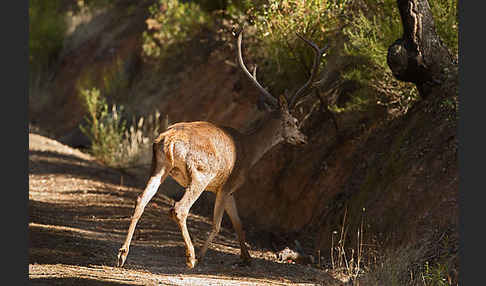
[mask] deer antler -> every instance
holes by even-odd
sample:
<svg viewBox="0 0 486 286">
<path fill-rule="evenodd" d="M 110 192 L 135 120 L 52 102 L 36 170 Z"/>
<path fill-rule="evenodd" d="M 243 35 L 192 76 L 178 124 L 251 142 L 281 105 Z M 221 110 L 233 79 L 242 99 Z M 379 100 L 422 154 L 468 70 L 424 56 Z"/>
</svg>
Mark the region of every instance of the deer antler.
<svg viewBox="0 0 486 286">
<path fill-rule="evenodd" d="M 237 52 L 239 65 L 248 77 L 261 92 L 264 97 L 264 100 L 273 107 L 277 107 L 278 106 L 278 102 L 276 98 L 270 94 L 267 90 L 260 85 L 256 78 L 256 65 L 253 72 L 253 75 L 249 72 L 245 65 L 243 61 L 241 49 L 242 36 L 243 28 L 241 28 L 240 31 L 236 32 L 237 42 Z"/>
<path fill-rule="evenodd" d="M 297 33 L 295 34 L 307 44 L 312 47 L 315 53 L 313 66 L 311 72 L 311 74 L 307 82 L 292 96 L 291 97 L 289 101 L 289 106 L 294 106 L 295 103 L 298 98 L 301 97 L 309 86 L 312 88 L 315 86 L 311 86 L 317 75 L 317 73 L 319 66 L 320 61 L 324 53 L 327 49 L 328 48 L 327 44 L 324 48 L 321 49 L 314 43 L 306 39 L 299 34 Z"/>
</svg>

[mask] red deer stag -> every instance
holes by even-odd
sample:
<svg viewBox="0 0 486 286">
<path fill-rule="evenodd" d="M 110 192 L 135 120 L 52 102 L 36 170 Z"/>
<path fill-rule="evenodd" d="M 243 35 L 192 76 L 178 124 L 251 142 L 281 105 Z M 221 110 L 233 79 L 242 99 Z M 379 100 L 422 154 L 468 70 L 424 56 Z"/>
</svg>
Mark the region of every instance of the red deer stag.
<svg viewBox="0 0 486 286">
<path fill-rule="evenodd" d="M 243 62 L 241 51 L 242 31 L 237 33 L 237 55 L 239 64 L 243 71 L 262 93 L 263 99 L 269 110 L 261 126 L 249 134 L 243 134 L 231 128 L 217 126 L 207 122 L 187 122 L 177 123 L 170 126 L 154 140 L 151 175 L 144 191 L 137 199 L 136 207 L 129 227 L 127 236 L 123 246 L 119 249 L 117 266 L 122 267 L 128 254 L 130 244 L 136 225 L 146 206 L 168 175 L 175 179 L 180 185 L 186 188 L 185 193 L 181 200 L 174 205 L 170 212 L 171 218 L 176 221 L 181 230 L 186 249 L 186 263 L 189 268 L 193 268 L 197 262 L 193 245 L 186 225 L 186 221 L 190 208 L 205 190 L 213 191 L 216 195 L 214 209 L 212 230 L 204 244 L 198 257 L 199 261 L 203 259 L 208 247 L 220 229 L 223 211 L 227 213 L 238 236 L 241 250 L 241 259 L 246 263 L 250 262 L 251 257 L 245 244 L 245 234 L 238 213 L 233 193 L 244 183 L 253 165 L 268 151 L 274 146 L 283 141 L 296 145 L 306 144 L 306 136 L 299 131 L 298 120 L 289 113 L 289 107 L 292 107 L 298 97 L 302 96 L 307 89 L 311 88 L 316 76 L 320 61 L 325 49 L 320 49 L 313 43 L 297 35 L 315 50 L 315 56 L 310 78 L 288 101 L 283 95 L 276 99 L 259 84 L 256 78 L 256 68 L 251 75 Z"/>
</svg>

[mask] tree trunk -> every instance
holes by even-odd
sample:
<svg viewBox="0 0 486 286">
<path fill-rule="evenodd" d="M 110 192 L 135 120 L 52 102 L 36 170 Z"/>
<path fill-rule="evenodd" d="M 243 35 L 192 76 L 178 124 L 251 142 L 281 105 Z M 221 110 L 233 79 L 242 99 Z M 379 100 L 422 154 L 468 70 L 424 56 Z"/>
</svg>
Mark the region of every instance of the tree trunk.
<svg viewBox="0 0 486 286">
<path fill-rule="evenodd" d="M 394 42 L 388 49 L 387 62 L 393 73 L 396 78 L 402 81 L 415 83 L 422 98 L 426 98 L 431 93 L 431 89 L 434 89 L 444 84 L 451 75 L 449 73 L 457 71 L 457 64 L 449 52 L 440 39 L 436 32 L 434 21 L 429 4 L 427 0 L 397 0 L 397 2 L 404 30 L 402 37 Z"/>
</svg>

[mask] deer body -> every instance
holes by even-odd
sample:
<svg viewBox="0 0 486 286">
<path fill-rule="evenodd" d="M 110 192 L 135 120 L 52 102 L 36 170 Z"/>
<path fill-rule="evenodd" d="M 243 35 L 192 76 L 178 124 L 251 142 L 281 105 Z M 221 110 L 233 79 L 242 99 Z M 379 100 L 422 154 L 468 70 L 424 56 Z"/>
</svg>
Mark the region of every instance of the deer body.
<svg viewBox="0 0 486 286">
<path fill-rule="evenodd" d="M 210 179 L 206 191 L 217 192 L 225 186 L 224 190 L 230 194 L 236 191 L 236 186 L 241 185 L 246 178 L 246 170 L 250 169 L 268 150 L 284 140 L 280 135 L 281 129 L 279 120 L 268 120 L 268 116 L 263 121 L 267 124 L 262 124 L 259 128 L 252 132 L 244 134 L 230 127 L 215 125 L 209 122 L 200 121 L 194 122 L 182 122 L 169 126 L 167 131 L 159 135 L 154 141 L 154 156 L 156 160 L 153 164 L 157 165 L 164 161 L 170 176 L 183 187 L 188 187 L 192 179 L 191 172 L 195 170 Z M 306 140 L 303 136 L 298 143 L 302 143 Z"/>
<path fill-rule="evenodd" d="M 204 121 L 177 123 L 171 126 L 154 140 L 151 173 L 144 191 L 137 199 L 136 207 L 131 221 L 126 239 L 118 254 L 118 266 L 123 266 L 127 257 L 131 240 L 137 223 L 146 205 L 156 193 L 160 185 L 169 175 L 186 189 L 183 197 L 170 211 L 170 216 L 179 225 L 186 247 L 186 263 L 189 268 L 194 267 L 197 262 L 193 245 L 186 224 L 187 217 L 191 207 L 205 189 L 214 192 L 216 196 L 213 214 L 213 229 L 202 247 L 199 257 L 199 262 L 203 259 L 208 247 L 220 229 L 223 213 L 226 211 L 238 236 L 241 252 L 241 257 L 245 262 L 249 262 L 251 258 L 245 243 L 245 235 L 232 194 L 243 185 L 252 166 L 268 151 L 277 144 L 284 141 L 295 145 L 306 144 L 306 136 L 299 131 L 298 122 L 289 112 L 289 105 L 285 97 L 281 96 L 277 99 L 270 95 L 256 81 L 256 71 L 251 75 L 244 66 L 241 54 L 241 32 L 238 37 L 238 53 L 240 65 L 246 73 L 262 91 L 266 97 L 266 101 L 271 108 L 271 112 L 267 113 L 260 125 L 251 132 L 244 134 L 232 128 L 218 126 Z M 311 84 L 311 80 L 297 92 L 301 94 L 305 87 Z M 295 102 L 295 97 L 291 97 L 291 102 Z"/>
</svg>

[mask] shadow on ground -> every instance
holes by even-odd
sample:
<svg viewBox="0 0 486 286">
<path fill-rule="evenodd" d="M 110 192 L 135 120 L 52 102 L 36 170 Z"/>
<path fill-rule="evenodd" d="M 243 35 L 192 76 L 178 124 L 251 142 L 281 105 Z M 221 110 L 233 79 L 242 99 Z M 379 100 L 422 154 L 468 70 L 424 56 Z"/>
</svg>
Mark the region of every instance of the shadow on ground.
<svg viewBox="0 0 486 286">
<path fill-rule="evenodd" d="M 132 187 L 142 187 L 143 181 L 125 172 L 107 168 L 100 165 L 96 165 L 92 162 L 69 154 L 64 154 L 48 151 L 29 150 L 29 174 L 45 175 L 50 174 L 69 174 L 69 175 L 85 179 L 91 179 L 95 178 L 106 183 L 115 184 L 120 184 L 121 177 L 125 175 L 124 185 Z"/>
<path fill-rule="evenodd" d="M 104 286 L 115 286 L 134 285 L 132 284 L 126 284 L 118 282 L 101 281 L 96 278 L 92 279 L 83 277 L 84 278 L 39 278 L 31 279 L 31 284 L 40 285 L 52 286 L 53 285 L 75 285 Z"/>
<path fill-rule="evenodd" d="M 115 266 L 117 251 L 122 244 L 127 229 L 132 208 L 88 207 L 66 206 L 35 201 L 29 201 L 29 264 L 59 264 L 89 267 L 96 266 Z M 156 218 L 153 210 L 143 215 L 137 227 L 124 270 L 142 270 L 161 275 L 176 275 L 180 274 L 195 275 L 226 276 L 244 278 L 286 279 L 296 283 L 309 281 L 298 278 L 288 272 L 299 271 L 302 265 L 282 264 L 254 257 L 251 266 L 237 266 L 239 259 L 238 245 L 231 231 L 223 230 L 216 240 L 216 250 L 210 249 L 204 262 L 192 270 L 185 268 L 185 250 L 180 233 L 174 222 L 170 221 L 166 215 Z M 204 241 L 210 228 L 209 223 L 196 217 L 188 220 L 188 226 L 197 251 Z M 60 285 L 64 282 L 91 285 L 102 285 L 89 279 L 80 281 L 85 278 L 61 278 L 52 285 Z M 53 278 L 35 278 L 33 283 L 51 283 Z M 104 285 L 128 285 L 126 284 L 110 284 Z"/>
<path fill-rule="evenodd" d="M 29 276 L 31 285 L 147 285 L 162 278 L 163 283 L 181 275 L 185 279 L 221 279 L 221 284 L 243 282 L 248 282 L 253 285 L 278 281 L 293 283 L 329 281 L 329 277 L 325 272 L 308 266 L 278 263 L 270 250 L 251 248 L 253 259 L 251 266 L 239 266 L 239 245 L 232 229 L 225 224 L 206 255 L 205 260 L 193 269 L 187 269 L 185 263 L 185 248 L 179 228 L 167 215 L 174 200 L 163 194 L 164 184 L 147 206 L 136 228 L 126 263 L 122 269 L 115 267 L 117 253 L 125 238 L 137 197 L 142 192 L 143 184 L 128 177 L 122 187 L 119 183 L 120 172 L 69 154 L 48 151 L 29 150 L 29 224 L 28 228 L 29 250 Z M 211 230 L 211 218 L 191 211 L 187 223 L 197 253 Z"/>
</svg>

